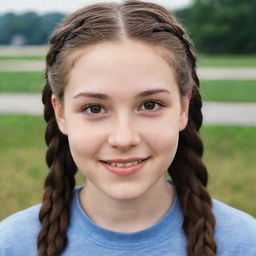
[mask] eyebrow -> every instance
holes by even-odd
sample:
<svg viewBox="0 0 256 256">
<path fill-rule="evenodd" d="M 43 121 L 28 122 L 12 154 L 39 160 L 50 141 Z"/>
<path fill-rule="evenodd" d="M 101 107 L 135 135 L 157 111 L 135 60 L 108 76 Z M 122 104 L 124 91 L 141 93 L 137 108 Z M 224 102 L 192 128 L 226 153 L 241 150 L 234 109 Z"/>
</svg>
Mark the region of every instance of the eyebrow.
<svg viewBox="0 0 256 256">
<path fill-rule="evenodd" d="M 95 98 L 105 100 L 109 99 L 109 96 L 105 94 L 100 93 L 86 92 L 80 92 L 73 97 L 74 99 L 78 98 L 83 97 Z M 171 94 L 171 92 L 169 90 L 165 89 L 151 89 L 153 90 L 149 90 L 141 92 L 137 95 L 136 96 L 135 98 L 139 98 L 147 96 L 151 96 L 151 95 L 159 93 L 163 93 L 163 92 Z"/>
</svg>

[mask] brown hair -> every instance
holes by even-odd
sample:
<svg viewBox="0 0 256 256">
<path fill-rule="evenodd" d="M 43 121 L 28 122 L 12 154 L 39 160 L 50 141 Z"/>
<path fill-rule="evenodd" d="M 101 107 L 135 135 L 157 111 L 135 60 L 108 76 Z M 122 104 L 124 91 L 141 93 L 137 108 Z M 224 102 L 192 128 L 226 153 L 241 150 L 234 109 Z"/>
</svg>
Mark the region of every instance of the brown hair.
<svg viewBox="0 0 256 256">
<path fill-rule="evenodd" d="M 63 92 L 68 80 L 68 75 L 76 59 L 69 58 L 78 49 L 106 41 L 121 42 L 127 39 L 138 40 L 161 49 L 162 55 L 176 71 L 176 77 L 181 97 L 192 91 L 192 95 L 190 103 L 188 125 L 180 134 L 177 153 L 168 171 L 174 182 L 184 215 L 184 230 L 187 237 L 187 252 L 189 256 L 214 256 L 216 252 L 216 244 L 214 238 L 215 219 L 211 209 L 212 205 L 211 199 L 205 188 L 207 184 L 207 170 L 202 161 L 203 145 L 199 135 L 199 130 L 202 124 L 201 99 L 199 92 L 199 82 L 196 72 L 196 59 L 193 53 L 191 44 L 182 27 L 173 16 L 165 8 L 153 3 L 135 0 L 128 0 L 120 4 L 116 3 L 100 3 L 88 6 L 72 14 L 56 29 L 50 40 L 50 48 L 47 55 L 46 80 L 42 98 L 45 106 L 44 115 L 47 125 L 45 137 L 48 148 L 46 158 L 50 171 L 46 179 L 43 200 L 39 217 L 41 224 L 41 228 L 38 238 L 38 248 L 39 256 L 50 256 L 59 255 L 65 248 L 68 241 L 66 232 L 69 224 L 70 212 L 70 203 L 72 199 L 75 182 L 74 176 L 77 169 L 70 152 L 67 137 L 59 131 L 51 102 L 51 94 L 55 94 L 59 100 L 63 100 Z"/>
</svg>

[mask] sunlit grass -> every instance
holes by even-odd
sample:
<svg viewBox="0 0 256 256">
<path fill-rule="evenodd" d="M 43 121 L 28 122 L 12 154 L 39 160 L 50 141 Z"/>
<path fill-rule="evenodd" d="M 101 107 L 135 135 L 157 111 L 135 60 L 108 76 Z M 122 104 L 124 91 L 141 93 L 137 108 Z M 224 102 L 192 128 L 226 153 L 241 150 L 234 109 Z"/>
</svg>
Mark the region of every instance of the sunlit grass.
<svg viewBox="0 0 256 256">
<path fill-rule="evenodd" d="M 204 158 L 208 168 L 209 174 L 209 190 L 214 197 L 250 213 L 256 217 L 256 205 L 251 203 L 254 201 L 256 193 L 256 166 L 255 162 L 256 150 L 256 127 L 244 127 L 222 126 L 207 126 L 202 128 L 202 134 L 205 144 L 205 156 Z"/>
<path fill-rule="evenodd" d="M 256 55 L 206 55 L 198 54 L 198 66 L 201 67 L 256 67 Z"/>
<path fill-rule="evenodd" d="M 227 102 L 256 102 L 256 80 L 202 80 L 201 83 L 200 90 L 204 101 Z"/>
<path fill-rule="evenodd" d="M 42 90 L 44 83 L 44 74 L 41 72 L 0 72 L 0 92 L 17 93 L 23 92 L 30 93 L 40 93 Z"/>
</svg>

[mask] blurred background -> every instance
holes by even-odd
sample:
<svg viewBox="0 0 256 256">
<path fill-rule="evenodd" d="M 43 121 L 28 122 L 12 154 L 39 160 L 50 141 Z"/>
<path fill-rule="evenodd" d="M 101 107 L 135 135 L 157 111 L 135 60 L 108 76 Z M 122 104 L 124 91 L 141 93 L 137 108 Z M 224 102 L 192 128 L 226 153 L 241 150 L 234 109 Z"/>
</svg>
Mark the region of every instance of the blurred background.
<svg viewBox="0 0 256 256">
<path fill-rule="evenodd" d="M 198 58 L 198 71 L 202 89 L 204 121 L 201 133 L 205 146 L 204 160 L 209 170 L 209 184 L 208 189 L 214 198 L 221 200 L 256 217 L 256 165 L 255 161 L 256 153 L 256 35 L 255 31 L 256 21 L 256 0 L 167 0 L 150 0 L 164 6 L 174 14 L 185 27 L 194 44 Z M 42 106 L 40 102 L 40 94 L 44 84 L 44 59 L 48 48 L 47 43 L 49 36 L 54 28 L 70 13 L 86 5 L 100 1 L 75 1 L 41 0 L 1 0 L 0 15 L 0 188 L 0 220 L 15 212 L 40 202 L 43 189 L 43 182 L 48 170 L 44 160 L 46 148 L 44 141 L 44 132 L 45 126 L 42 114 Z M 77 178 L 77 184 L 84 184 L 84 178 L 78 173 Z"/>
</svg>

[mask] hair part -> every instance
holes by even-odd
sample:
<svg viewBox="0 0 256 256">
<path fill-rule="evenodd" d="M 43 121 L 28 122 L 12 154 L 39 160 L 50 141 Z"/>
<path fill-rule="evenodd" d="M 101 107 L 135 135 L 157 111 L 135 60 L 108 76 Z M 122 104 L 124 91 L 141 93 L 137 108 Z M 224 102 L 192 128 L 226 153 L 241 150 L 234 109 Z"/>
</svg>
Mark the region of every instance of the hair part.
<svg viewBox="0 0 256 256">
<path fill-rule="evenodd" d="M 188 126 L 180 134 L 178 147 L 176 155 L 168 171 L 174 182 L 184 215 L 184 222 L 183 226 L 187 239 L 187 252 L 189 256 L 215 256 L 217 249 L 214 238 L 215 218 L 212 212 L 212 201 L 206 189 L 208 176 L 206 168 L 202 161 L 203 145 L 199 135 L 199 130 L 202 124 L 202 116 L 201 109 L 202 103 L 199 91 L 199 80 L 196 73 L 196 58 L 193 52 L 193 48 L 181 25 L 176 20 L 174 16 L 161 6 L 154 3 L 135 0 L 129 0 L 122 3 L 101 3 L 90 5 L 71 14 L 54 32 L 50 40 L 50 48 L 46 58 L 46 83 L 43 91 L 44 115 L 47 124 L 45 136 L 48 147 L 46 158 L 47 164 L 50 170 L 45 182 L 45 189 L 39 218 L 41 223 L 41 228 L 38 238 L 38 248 L 39 256 L 53 256 L 58 255 L 67 247 L 68 239 L 66 233 L 70 216 L 70 204 L 72 200 L 75 183 L 75 175 L 77 168 L 72 158 L 66 136 L 62 134 L 58 128 L 51 101 L 52 93 L 63 103 L 64 91 L 69 79 L 70 72 L 80 56 L 80 50 L 105 42 L 121 43 L 127 40 L 136 40 L 153 47 L 174 70 L 181 98 L 191 91 L 192 95 L 190 100 Z"/>
</svg>

